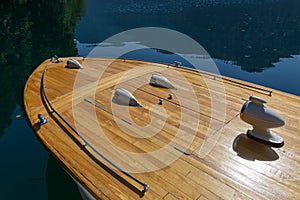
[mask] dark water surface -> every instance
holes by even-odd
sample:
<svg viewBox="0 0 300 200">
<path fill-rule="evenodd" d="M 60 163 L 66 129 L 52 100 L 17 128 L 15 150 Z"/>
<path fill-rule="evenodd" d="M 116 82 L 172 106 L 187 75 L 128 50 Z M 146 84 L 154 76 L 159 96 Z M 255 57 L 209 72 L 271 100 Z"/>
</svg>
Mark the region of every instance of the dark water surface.
<svg viewBox="0 0 300 200">
<path fill-rule="evenodd" d="M 80 199 L 79 193 L 71 180 L 37 140 L 26 119 L 23 106 L 23 88 L 26 80 L 32 71 L 39 63 L 55 54 L 62 56 L 86 56 L 93 45 L 99 43 L 113 35 L 125 30 L 141 27 L 160 27 L 172 29 L 186 34 L 202 45 L 215 61 L 221 74 L 257 83 L 298 95 L 300 95 L 300 20 L 300 0 L 215 0 L 209 1 L 199 0 L 163 1 L 157 0 L 147 1 L 95 0 L 37 1 L 15 0 L 8 2 L 0 1 L 0 75 L 1 91 L 0 106 L 1 110 L 0 119 L 0 199 Z M 153 49 L 130 53 L 125 56 L 132 58 L 144 59 L 168 63 L 180 58 L 177 54 Z"/>
</svg>

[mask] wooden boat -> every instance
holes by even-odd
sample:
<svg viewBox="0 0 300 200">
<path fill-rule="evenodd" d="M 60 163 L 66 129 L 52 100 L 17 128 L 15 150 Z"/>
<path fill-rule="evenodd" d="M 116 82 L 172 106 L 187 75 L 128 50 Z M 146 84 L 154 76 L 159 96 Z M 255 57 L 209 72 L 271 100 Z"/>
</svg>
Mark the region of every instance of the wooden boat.
<svg viewBox="0 0 300 200">
<path fill-rule="evenodd" d="M 27 81 L 24 91 L 24 104 L 28 118 L 38 138 L 48 151 L 54 156 L 77 183 L 84 198 L 97 199 L 300 199 L 300 139 L 299 134 L 300 112 L 300 97 L 239 80 L 179 66 L 125 59 L 91 58 L 74 58 L 84 67 L 76 70 L 76 63 L 70 67 L 66 67 L 68 58 L 46 60 L 36 68 Z M 244 102 L 252 95 L 258 96 L 268 101 L 267 105 L 277 111 L 285 119 L 285 126 L 274 129 L 284 140 L 285 144 L 280 148 L 273 148 L 247 137 L 246 132 L 252 126 L 240 120 L 240 112 Z M 175 88 L 164 88 L 149 83 L 153 74 L 161 75 L 171 82 Z M 119 103 L 112 100 L 127 92 L 131 94 L 130 99 L 135 98 L 141 106 L 128 105 L 131 102 Z M 122 94 L 115 92 L 122 87 Z"/>
</svg>

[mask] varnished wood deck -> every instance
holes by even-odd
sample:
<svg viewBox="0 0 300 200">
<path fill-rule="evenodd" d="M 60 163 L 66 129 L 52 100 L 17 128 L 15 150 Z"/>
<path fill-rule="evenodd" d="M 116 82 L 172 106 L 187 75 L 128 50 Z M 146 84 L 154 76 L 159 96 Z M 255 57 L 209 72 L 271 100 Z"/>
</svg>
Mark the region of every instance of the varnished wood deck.
<svg viewBox="0 0 300 200">
<path fill-rule="evenodd" d="M 271 97 L 267 88 L 226 77 L 222 77 L 194 70 L 141 61 L 117 59 L 90 59 L 77 58 L 85 68 L 81 70 L 65 68 L 67 57 L 60 63 L 51 63 L 49 59 L 42 63 L 32 74 L 26 84 L 24 92 L 24 102 L 27 115 L 32 126 L 38 122 L 37 114 L 43 114 L 49 122 L 36 131 L 36 135 L 44 145 L 60 162 L 71 175 L 84 186 L 97 198 L 104 199 L 227 199 L 300 199 L 300 97 L 274 90 Z M 246 130 L 251 127 L 239 118 L 240 109 L 245 101 L 251 95 L 259 96 L 268 101 L 267 105 L 276 110 L 286 120 L 286 126 L 273 130 L 284 138 L 285 144 L 282 148 L 275 149 L 249 139 L 246 135 Z M 122 88 L 133 91 L 134 95 L 144 107 L 129 107 L 112 103 L 111 99 L 115 88 Z M 177 90 L 164 89 L 150 86 L 148 82 L 153 72 L 163 74 L 176 85 Z M 119 166 L 150 186 L 150 188 L 144 195 L 140 192 L 143 188 L 138 183 L 121 173 L 95 152 L 95 149 Z M 46 93 L 52 105 L 81 135 L 77 136 L 49 106 L 41 94 L 41 77 L 46 66 L 48 66 L 44 82 Z M 158 105 L 159 97 L 164 99 L 164 105 Z M 167 99 L 169 93 L 174 93 L 174 99 Z M 86 145 L 82 138 L 86 139 L 91 146 Z"/>
</svg>

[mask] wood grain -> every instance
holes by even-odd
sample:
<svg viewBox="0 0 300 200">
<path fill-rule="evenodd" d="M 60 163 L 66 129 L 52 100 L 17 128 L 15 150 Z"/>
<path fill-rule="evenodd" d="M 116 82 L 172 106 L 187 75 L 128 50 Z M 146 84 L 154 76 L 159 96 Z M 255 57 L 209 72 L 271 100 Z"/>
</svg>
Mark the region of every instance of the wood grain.
<svg viewBox="0 0 300 200">
<path fill-rule="evenodd" d="M 144 61 L 100 58 L 76 58 L 85 68 L 80 70 L 65 68 L 67 58 L 63 58 L 61 63 L 51 63 L 50 59 L 41 63 L 29 77 L 24 90 L 24 104 L 28 118 L 32 126 L 36 126 L 38 114 L 42 114 L 50 121 L 34 132 L 45 148 L 59 160 L 62 166 L 97 199 L 268 199 L 300 199 L 300 127 L 300 97 L 275 90 L 269 95 L 268 88 L 238 80 L 182 67 L 178 68 L 172 66 Z M 239 118 L 239 112 L 244 102 L 251 95 L 257 95 L 268 101 L 267 105 L 275 109 L 287 121 L 285 126 L 273 130 L 284 138 L 286 144 L 278 150 L 249 139 L 246 135 L 246 130 L 251 127 Z M 116 88 L 124 88 L 133 93 L 144 107 L 139 107 L 120 105 L 111 101 Z M 41 78 L 46 65 L 48 70 L 45 76 L 46 93 L 52 105 L 81 135 L 76 135 L 62 120 L 57 114 L 51 112 L 40 93 Z M 97 154 L 95 149 L 139 179 L 147 183 L 151 187 L 142 197 L 141 193 L 142 186 L 126 176 Z M 162 74 L 176 85 L 177 90 L 149 86 L 150 77 L 154 73 Z M 94 149 L 86 145 L 80 136 L 86 139 Z M 162 105 L 158 104 L 160 98 L 165 99 Z M 168 99 L 169 93 L 173 93 L 173 99 Z"/>
</svg>

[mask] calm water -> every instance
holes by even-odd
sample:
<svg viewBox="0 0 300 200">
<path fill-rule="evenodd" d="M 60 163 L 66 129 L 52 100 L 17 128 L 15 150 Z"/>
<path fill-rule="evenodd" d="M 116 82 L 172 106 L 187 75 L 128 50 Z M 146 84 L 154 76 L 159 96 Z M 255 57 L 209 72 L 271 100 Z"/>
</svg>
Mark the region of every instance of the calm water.
<svg viewBox="0 0 300 200">
<path fill-rule="evenodd" d="M 23 106 L 23 88 L 26 80 L 32 71 L 41 61 L 54 55 L 64 56 L 87 55 L 92 46 L 119 32 L 138 27 L 162 27 L 176 30 L 188 35 L 202 45 L 214 59 L 221 74 L 257 83 L 298 95 L 300 95 L 300 28 L 300 0 L 214 0 L 210 1 L 198 0 L 182 0 L 177 2 L 169 0 L 135 1 L 126 2 L 119 0 L 94 0 L 38 1 L 16 0 L 9 3 L 0 1 L 0 64 L 1 70 L 0 75 L 1 91 L 0 106 L 1 110 L 0 119 L 0 199 L 67 199 L 81 199 L 75 185 L 43 147 L 36 138 L 26 119 Z M 176 54 L 152 49 L 129 53 L 126 57 L 165 62 L 181 59 Z"/>
</svg>

